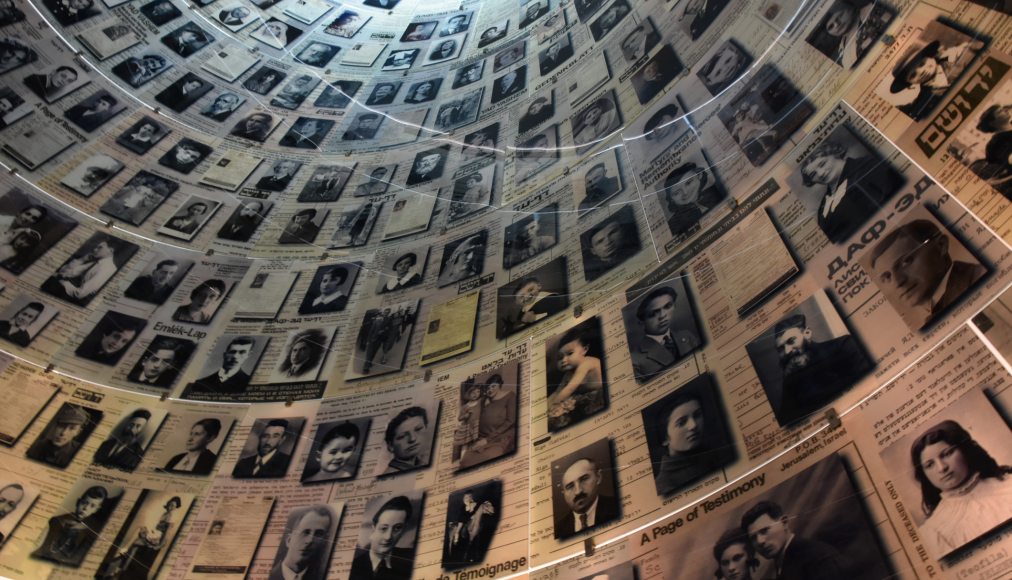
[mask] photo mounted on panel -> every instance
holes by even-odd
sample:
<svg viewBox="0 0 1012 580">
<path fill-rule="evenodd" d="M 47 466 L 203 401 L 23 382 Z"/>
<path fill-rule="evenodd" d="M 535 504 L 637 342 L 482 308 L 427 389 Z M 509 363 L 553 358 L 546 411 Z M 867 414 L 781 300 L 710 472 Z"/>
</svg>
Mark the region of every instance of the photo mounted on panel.
<svg viewBox="0 0 1012 580">
<path fill-rule="evenodd" d="M 402 408 L 395 413 L 391 410 L 384 431 L 385 448 L 379 455 L 376 475 L 395 475 L 429 467 L 434 459 L 433 454 L 434 446 L 437 435 L 442 401 L 437 399 Z"/>
<path fill-rule="evenodd" d="M 513 360 L 472 376 L 461 383 L 452 457 L 452 463 L 457 470 L 463 470 L 511 455 L 516 451 L 516 445 L 521 377 L 521 367 L 519 361 Z"/>
<path fill-rule="evenodd" d="M 149 344 L 145 346 L 140 358 L 127 375 L 127 380 L 138 385 L 154 387 L 165 389 L 172 387 L 190 360 L 198 344 L 192 341 L 167 335 L 156 335 Z"/>
<path fill-rule="evenodd" d="M 49 528 L 40 536 L 39 545 L 30 555 L 35 558 L 49 561 L 72 568 L 79 568 L 102 532 L 125 493 L 123 487 L 90 479 L 82 478 L 77 480 L 54 511 L 55 515 L 46 522 Z"/>
<path fill-rule="evenodd" d="M 561 256 L 521 276 L 514 276 L 515 280 L 498 288 L 496 338 L 502 339 L 522 331 L 537 323 L 563 311 L 569 306 L 566 258 Z"/>
<path fill-rule="evenodd" d="M 42 291 L 78 306 L 86 306 L 133 256 L 140 248 L 135 244 L 101 232 L 97 232 L 90 236 L 40 287 Z"/>
<path fill-rule="evenodd" d="M 580 235 L 580 239 L 584 276 L 587 282 L 594 281 L 638 254 L 642 247 L 633 204 L 625 204 Z M 603 215 L 603 211 L 594 213 Z"/>
<path fill-rule="evenodd" d="M 417 299 L 366 309 L 358 330 L 345 376 L 346 381 L 395 372 L 402 370 L 412 332 L 418 313 L 419 303 Z"/>
<path fill-rule="evenodd" d="M 505 38 L 509 29 L 509 20 L 507 19 L 492 24 L 482 31 L 479 37 L 477 48 L 483 48 Z"/>
<path fill-rule="evenodd" d="M 344 310 L 361 268 L 361 262 L 349 262 L 322 266 L 317 269 L 299 308 L 299 314 L 311 314 L 332 313 Z"/>
<path fill-rule="evenodd" d="M 0 197 L 0 266 L 14 274 L 21 274 L 60 241 L 66 237 L 79 223 L 69 215 L 16 188 L 12 188 Z M 92 172 L 101 179 L 101 172 Z M 89 170 L 85 170 L 85 175 L 89 175 Z"/>
<path fill-rule="evenodd" d="M 378 264 L 380 281 L 377 290 L 379 294 L 396 291 L 419 285 L 423 280 L 429 252 L 429 246 L 415 250 L 401 249 L 389 255 Z"/>
<path fill-rule="evenodd" d="M 301 478 L 302 483 L 325 482 L 352 479 L 356 477 L 365 449 L 372 421 L 372 417 L 361 417 L 318 423 Z"/>
<path fill-rule="evenodd" d="M 434 128 L 441 131 L 451 131 L 459 127 L 475 122 L 479 115 L 484 88 L 478 88 L 461 96 L 441 103 L 434 121 Z"/>
<path fill-rule="evenodd" d="M 592 214 L 591 210 L 600 206 L 623 191 L 625 187 L 622 172 L 619 149 L 606 150 L 590 157 L 571 174 L 571 182 L 578 211 L 578 217 L 584 217 Z"/>
<path fill-rule="evenodd" d="M 520 182 L 526 181 L 534 177 L 543 170 L 557 162 L 559 158 L 558 141 L 558 125 L 551 125 L 523 141 L 515 148 L 515 181 Z"/>
<path fill-rule="evenodd" d="M 642 384 L 662 374 L 703 346 L 692 298 L 685 282 L 686 274 L 682 273 L 652 288 L 623 307 L 622 313 L 628 347 L 636 381 Z"/>
<path fill-rule="evenodd" d="M 194 412 L 181 414 L 178 418 L 179 429 L 167 433 L 162 448 L 154 452 L 153 464 L 163 467 L 156 467 L 155 471 L 183 475 L 206 476 L 211 474 L 235 421 L 231 415 L 217 415 L 210 413 Z"/>
<path fill-rule="evenodd" d="M 242 200 L 216 234 L 218 239 L 240 242 L 248 242 L 252 237 L 269 213 L 273 206 L 272 202 L 257 200 Z"/>
<path fill-rule="evenodd" d="M 529 259 L 534 257 L 555 246 L 558 240 L 558 204 L 554 203 L 525 216 L 506 226 L 504 236 L 503 267 L 507 269 L 515 267 Z"/>
<path fill-rule="evenodd" d="M 333 365 L 325 364 L 330 357 L 331 347 L 337 327 L 328 327 L 306 328 L 290 331 L 286 342 L 281 350 L 280 361 L 267 381 L 271 384 L 316 381 L 325 368 Z"/>
<path fill-rule="evenodd" d="M 393 578 L 410 578 L 414 566 L 415 550 L 422 526 L 422 511 L 425 495 L 424 490 L 410 490 L 397 495 L 378 495 L 370 498 L 366 504 L 356 542 L 349 578 L 369 578 L 373 576 L 372 552 L 390 562 L 387 574 Z M 365 0 L 365 4 L 382 2 L 385 0 Z"/>
<path fill-rule="evenodd" d="M 447 243 L 443 248 L 437 285 L 441 287 L 464 281 L 479 275 L 483 272 L 488 238 L 487 230 L 482 230 L 476 233 L 469 234 Z"/>
<path fill-rule="evenodd" d="M 501 480 L 492 480 L 451 492 L 448 497 L 446 512 L 446 531 L 443 539 L 442 558 L 442 569 L 449 571 L 480 564 L 485 561 L 487 553 L 497 531 L 504 505 Z"/>
<path fill-rule="evenodd" d="M 0 339 L 21 347 L 27 347 L 60 312 L 60 308 L 54 305 L 40 300 L 30 294 L 22 294 L 13 299 L 0 313 Z"/>
<path fill-rule="evenodd" d="M 545 350 L 547 421 L 548 433 L 554 433 L 576 425 L 606 410 L 609 403 L 608 384 L 604 368 L 604 344 L 600 318 L 594 316 L 545 341 Z"/>
<path fill-rule="evenodd" d="M 327 203 L 337 201 L 353 172 L 353 168 L 339 165 L 321 165 L 314 168 L 312 173 L 305 183 L 297 198 L 298 203 Z"/>
<path fill-rule="evenodd" d="M 93 457 L 93 464 L 129 472 L 134 471 L 141 461 L 146 451 L 159 429 L 167 414 L 166 410 L 156 408 L 152 410 L 142 407 L 131 407 L 124 410 L 110 434 L 99 446 Z"/>
<path fill-rule="evenodd" d="M 130 577 L 147 578 L 156 576 L 167 558 L 193 504 L 195 495 L 191 494 L 143 489 L 100 564 L 96 573 L 96 578 L 121 577 L 126 578 Z"/>
<path fill-rule="evenodd" d="M 461 175 L 454 180 L 452 196 L 447 218 L 449 223 L 492 207 L 493 195 L 497 185 L 496 180 L 496 163 L 489 163 L 483 167 L 480 167 Z"/>
<path fill-rule="evenodd" d="M 208 353 L 198 379 L 187 386 L 183 393 L 183 398 L 190 398 L 200 400 L 228 400 L 235 395 L 244 394 L 264 352 L 270 340 L 270 337 L 227 334 L 223 334 L 218 339 L 214 346 Z"/>
<path fill-rule="evenodd" d="M 366 202 L 352 206 L 342 212 L 339 216 L 336 228 L 328 247 L 334 249 L 360 246 L 365 245 L 371 233 L 377 218 L 384 204 L 380 202 L 366 201 Z"/>
<path fill-rule="evenodd" d="M 210 323 L 215 315 L 224 304 L 235 285 L 217 278 L 207 278 L 202 280 L 190 289 L 189 293 L 183 299 L 187 301 L 175 309 L 172 315 L 173 321 L 205 325 Z"/>
<path fill-rule="evenodd" d="M 240 457 L 236 462 L 232 471 L 232 477 L 236 479 L 259 478 L 281 478 L 286 475 L 306 421 L 306 417 L 289 417 L 285 418 L 261 418 L 255 420 L 248 434 L 247 439 L 240 452 Z"/>
<path fill-rule="evenodd" d="M 566 455 L 553 460 L 551 464 L 553 527 L 553 534 L 556 540 L 562 541 L 608 524 L 622 517 L 622 502 L 616 475 L 618 471 L 612 441 L 604 438 Z"/>
<path fill-rule="evenodd" d="M 185 277 L 194 264 L 194 260 L 158 253 L 152 257 L 124 291 L 124 297 L 156 305 L 164 304 Z"/>
<path fill-rule="evenodd" d="M 59 469 L 67 468 L 103 417 L 104 413 L 99 410 L 68 402 L 64 402 L 45 426 L 26 452 L 26 457 Z"/>
</svg>

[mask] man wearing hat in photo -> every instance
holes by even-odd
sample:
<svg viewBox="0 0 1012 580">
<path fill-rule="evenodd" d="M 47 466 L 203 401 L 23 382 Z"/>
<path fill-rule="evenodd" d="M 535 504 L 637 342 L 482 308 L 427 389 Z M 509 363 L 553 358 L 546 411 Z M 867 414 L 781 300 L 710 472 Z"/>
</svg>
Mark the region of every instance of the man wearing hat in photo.
<svg viewBox="0 0 1012 580">
<path fill-rule="evenodd" d="M 82 445 L 82 441 L 91 430 L 91 418 L 88 412 L 82 407 L 73 404 L 65 403 L 48 426 L 26 453 L 27 457 L 43 462 L 55 467 L 64 468 L 71 462 Z"/>
<path fill-rule="evenodd" d="M 366 113 L 359 115 L 355 118 L 351 127 L 343 133 L 342 140 L 346 141 L 361 140 L 369 140 L 375 137 L 381 121 L 379 113 Z"/>
<path fill-rule="evenodd" d="M 675 318 L 675 306 L 679 295 L 671 286 L 661 286 L 650 292 L 640 303 L 636 311 L 636 318 L 642 325 L 634 339 L 631 331 L 629 346 L 636 379 L 641 382 L 651 379 L 673 365 L 679 360 L 700 346 L 700 339 L 693 329 L 689 328 L 684 329 L 672 328 Z"/>
<path fill-rule="evenodd" d="M 145 409 L 138 409 L 129 415 L 126 420 L 121 423 L 110 437 L 101 444 L 94 457 L 94 463 L 133 472 L 139 463 L 144 452 L 143 446 L 145 429 L 151 417 L 151 412 Z"/>
<path fill-rule="evenodd" d="M 892 73 L 893 80 L 889 88 L 891 95 L 915 89 L 918 91 L 912 101 L 899 107 L 906 114 L 916 120 L 928 113 L 949 89 L 984 46 L 983 40 L 968 40 L 951 46 L 943 44 L 937 39 L 917 49 L 912 46 L 899 61 Z"/>
</svg>

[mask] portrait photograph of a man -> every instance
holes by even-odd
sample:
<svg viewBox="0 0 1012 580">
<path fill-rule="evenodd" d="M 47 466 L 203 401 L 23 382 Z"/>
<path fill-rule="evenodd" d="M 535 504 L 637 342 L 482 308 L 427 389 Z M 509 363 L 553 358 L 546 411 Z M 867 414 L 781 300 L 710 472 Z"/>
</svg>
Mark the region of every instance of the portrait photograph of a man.
<svg viewBox="0 0 1012 580">
<path fill-rule="evenodd" d="M 859 258 L 859 262 L 873 282 L 911 330 L 923 330 L 961 300 L 990 270 L 973 253 L 923 206 L 910 211 L 906 220 L 883 235 L 878 242 Z"/>
<path fill-rule="evenodd" d="M 378 475 L 392 475 L 425 468 L 431 464 L 438 425 L 440 409 L 440 400 L 416 405 L 412 405 L 391 413 L 390 418 L 384 430 L 384 453 L 380 454 L 377 464 Z"/>
<path fill-rule="evenodd" d="M 627 204 L 581 234 L 580 239 L 583 262 L 584 277 L 589 282 L 598 279 L 637 254 L 642 248 L 639 231 L 633 206 Z"/>
<path fill-rule="evenodd" d="M 350 570 L 349 580 L 377 580 L 411 578 L 416 546 L 421 525 L 424 491 L 418 490 L 394 495 L 382 495 L 371 498 L 366 504 Z"/>
<path fill-rule="evenodd" d="M 12 188 L 0 197 L 0 266 L 13 274 L 20 274 L 75 228 L 78 222 L 65 213 L 17 188 Z"/>
<path fill-rule="evenodd" d="M 93 463 L 107 467 L 132 472 L 140 463 L 148 446 L 153 439 L 166 415 L 166 411 L 161 409 L 151 410 L 144 408 L 137 408 L 123 415 L 107 439 L 101 443 L 93 458 Z"/>
<path fill-rule="evenodd" d="M 321 328 L 308 328 L 291 332 L 281 352 L 280 361 L 268 381 L 274 383 L 309 381 L 315 381 L 323 368 L 331 349 L 331 343 L 335 333 L 336 327 L 325 327 Z"/>
<path fill-rule="evenodd" d="M 553 460 L 551 464 L 553 527 L 554 536 L 557 540 L 564 541 L 575 536 L 606 525 L 620 518 L 622 513 L 611 440 L 606 438 L 592 443 L 574 452 Z"/>
<path fill-rule="evenodd" d="M 153 304 L 163 304 L 173 292 L 195 263 L 190 259 L 171 257 L 165 254 L 158 254 L 151 259 L 141 272 L 129 285 L 124 292 L 125 297 Z"/>
<path fill-rule="evenodd" d="M 253 336 L 224 334 L 210 351 L 199 378 L 188 386 L 184 396 L 197 396 L 202 399 L 227 399 L 231 396 L 244 393 L 249 383 L 269 340 L 267 336 Z"/>
<path fill-rule="evenodd" d="M 497 318 L 496 337 L 501 339 L 523 330 L 562 311 L 569 306 L 566 259 L 563 255 L 530 272 L 514 276 L 515 281 L 501 286 L 497 291 Z"/>
<path fill-rule="evenodd" d="M 852 335 L 824 292 L 820 291 L 783 316 L 772 326 L 745 346 L 779 424 L 785 426 L 800 420 L 834 400 L 855 384 L 872 369 L 873 363 L 856 336 Z"/>
<path fill-rule="evenodd" d="M 654 287 L 625 306 L 622 311 L 629 351 L 636 380 L 641 383 L 647 382 L 675 365 L 703 345 L 690 294 L 683 273 Z"/>
<path fill-rule="evenodd" d="M 232 476 L 237 479 L 248 478 L 280 478 L 286 475 L 297 441 L 306 421 L 305 417 L 291 417 L 289 418 L 264 418 L 255 420 L 240 454 L 240 458 L 236 463 L 232 471 Z"/>
<path fill-rule="evenodd" d="M 127 380 L 136 384 L 160 388 L 164 389 L 173 386 L 180 373 L 184 370 L 197 346 L 195 342 L 186 339 L 165 335 L 156 335 L 152 341 L 145 347 L 140 357 L 127 376 Z"/>
<path fill-rule="evenodd" d="M 39 491 L 25 480 L 12 478 L 8 476 L 0 477 L 0 547 L 2 547 L 5 541 L 9 538 L 24 516 L 31 508 L 39 495 Z"/>
<path fill-rule="evenodd" d="M 450 145 L 446 145 L 439 147 L 425 150 L 417 153 L 406 181 L 406 186 L 411 186 L 427 182 L 441 177 L 444 171 L 446 160 L 449 155 Z"/>
<path fill-rule="evenodd" d="M 332 504 L 321 504 L 295 508 L 289 512 L 282 536 L 281 543 L 278 548 L 267 580 L 288 580 L 295 578 L 302 580 L 324 580 L 327 576 L 328 566 L 343 508 L 343 501 Z"/>
<path fill-rule="evenodd" d="M 446 529 L 443 541 L 442 564 L 443 569 L 449 571 L 479 564 L 485 561 L 486 556 L 502 515 L 502 480 L 492 480 L 455 491 L 449 494 L 446 516 Z"/>
<path fill-rule="evenodd" d="M 61 311 L 58 307 L 36 300 L 34 296 L 22 294 L 9 303 L 0 313 L 0 339 L 22 347 L 27 347 Z"/>
<path fill-rule="evenodd" d="M 68 466 L 103 417 L 102 411 L 65 401 L 26 452 L 26 457 L 60 469 Z"/>
</svg>

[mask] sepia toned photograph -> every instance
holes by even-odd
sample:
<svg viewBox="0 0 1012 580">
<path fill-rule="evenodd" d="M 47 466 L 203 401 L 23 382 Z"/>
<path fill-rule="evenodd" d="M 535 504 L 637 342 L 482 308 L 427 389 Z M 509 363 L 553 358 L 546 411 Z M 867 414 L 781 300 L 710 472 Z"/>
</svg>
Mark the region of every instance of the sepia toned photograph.
<svg viewBox="0 0 1012 580">
<path fill-rule="evenodd" d="M 144 408 L 136 408 L 124 413 L 114 428 L 109 437 L 100 444 L 93 458 L 93 463 L 98 465 L 130 472 L 134 471 L 141 461 L 147 448 L 150 444 L 166 416 L 166 411 L 161 409 L 151 410 Z"/>
<path fill-rule="evenodd" d="M 189 384 L 184 392 L 183 397 L 205 400 L 227 400 L 230 396 L 245 393 L 254 373 L 269 342 L 269 338 L 265 336 L 252 336 L 229 334 L 222 334 L 207 354 L 204 365 L 197 380 Z"/>
<path fill-rule="evenodd" d="M 448 571 L 478 565 L 484 562 L 502 516 L 503 503 L 502 480 L 495 479 L 449 493 L 446 515 L 446 531 L 443 539 L 442 568 Z"/>
<path fill-rule="evenodd" d="M 835 0 L 806 39 L 807 43 L 845 69 L 853 69 L 887 29 L 895 17 L 895 12 L 889 6 L 879 3 L 854 0 Z"/>
<path fill-rule="evenodd" d="M 485 229 L 476 233 L 463 236 L 446 244 L 443 248 L 437 285 L 441 287 L 467 280 L 481 274 L 484 268 L 488 234 Z"/>
<path fill-rule="evenodd" d="M 37 300 L 32 294 L 21 294 L 9 303 L 0 313 L 0 339 L 21 347 L 27 347 L 61 311 L 58 307 Z"/>
<path fill-rule="evenodd" d="M 268 381 L 274 383 L 313 381 L 317 380 L 331 351 L 331 345 L 336 331 L 336 327 L 323 327 L 321 328 L 308 328 L 290 332 L 281 352 L 280 362 L 274 370 Z"/>
<path fill-rule="evenodd" d="M 301 479 L 303 483 L 325 482 L 352 479 L 357 475 L 368 438 L 372 421 L 372 417 L 361 417 L 320 423 L 317 427 Z"/>
<path fill-rule="evenodd" d="M 348 580 L 372 580 L 376 578 L 376 568 L 372 562 L 380 562 L 383 567 L 381 573 L 390 578 L 410 578 L 414 567 L 415 550 L 420 534 L 425 491 L 411 490 L 399 495 L 381 495 L 370 498 L 366 504 L 355 548 Z M 367 5 L 370 1 L 380 2 L 385 0 L 366 0 Z"/>
<path fill-rule="evenodd" d="M 115 193 L 99 208 L 102 212 L 135 226 L 139 226 L 170 196 L 179 188 L 179 184 L 174 181 L 161 177 L 147 171 L 140 171 Z"/>
<path fill-rule="evenodd" d="M 600 317 L 592 317 L 545 341 L 546 395 L 548 432 L 553 433 L 576 425 L 606 410 L 609 402 L 608 384 L 605 372 L 603 336 Z"/>
<path fill-rule="evenodd" d="M 520 375 L 520 363 L 514 360 L 470 377 L 460 384 L 460 396 L 457 412 L 457 422 L 453 434 L 452 462 L 456 469 L 463 470 L 511 455 L 517 450 L 517 427 Z"/>
<path fill-rule="evenodd" d="M 432 37 L 438 24 L 438 21 L 427 21 L 423 22 L 410 23 L 401 36 L 401 42 L 412 42 L 428 40 Z"/>
<path fill-rule="evenodd" d="M 366 244 L 384 204 L 383 202 L 366 201 L 349 207 L 339 215 L 336 228 L 328 247 L 333 248 L 358 247 Z"/>
<path fill-rule="evenodd" d="M 306 422 L 306 417 L 290 417 L 286 418 L 266 418 L 256 419 L 240 452 L 240 457 L 233 468 L 232 477 L 236 479 L 259 478 L 281 478 L 286 475 L 301 432 Z"/>
<path fill-rule="evenodd" d="M 343 510 L 343 502 L 332 503 L 293 508 L 289 514 L 282 534 L 281 542 L 274 557 L 270 575 L 271 579 L 297 578 L 301 580 L 322 580 L 326 578 L 332 550 Z"/>
<path fill-rule="evenodd" d="M 643 384 L 660 375 L 688 356 L 703 345 L 694 309 L 692 298 L 685 283 L 686 275 L 678 275 L 654 287 L 622 308 L 623 321 L 634 374 L 637 382 Z"/>
<path fill-rule="evenodd" d="M 413 299 L 380 307 L 367 309 L 359 326 L 345 377 L 346 381 L 373 376 L 377 376 L 402 370 L 411 336 L 418 313 L 419 303 L 418 299 Z"/>
<path fill-rule="evenodd" d="M 78 306 L 86 306 L 102 289 L 111 278 L 129 261 L 139 248 L 136 244 L 99 232 L 94 234 L 51 275 L 40 287 L 42 291 Z"/>
<path fill-rule="evenodd" d="M 155 577 L 168 555 L 193 504 L 194 495 L 190 494 L 144 489 L 140 493 L 125 521 L 96 572 L 96 578 L 136 578 L 145 579 Z"/>
<path fill-rule="evenodd" d="M 40 494 L 39 490 L 25 479 L 16 478 L 6 475 L 0 479 L 0 547 L 9 538 L 27 513 L 34 505 Z"/>
<path fill-rule="evenodd" d="M 178 417 L 179 428 L 167 434 L 160 455 L 156 456 L 153 462 L 160 467 L 155 470 L 180 475 L 208 476 L 212 473 L 228 435 L 235 421 L 232 417 L 224 415 L 211 415 L 204 413 L 185 413 Z"/>
<path fill-rule="evenodd" d="M 513 276 L 515 281 L 500 287 L 497 292 L 497 313 L 496 338 L 502 339 L 524 330 L 568 308 L 569 304 L 567 278 L 566 259 L 563 255 L 526 274 Z"/>
<path fill-rule="evenodd" d="M 278 244 L 298 244 L 309 245 L 314 242 L 326 218 L 329 214 L 329 210 L 319 210 L 312 208 L 306 208 L 298 211 L 290 217 L 278 239 Z"/>
<path fill-rule="evenodd" d="M 79 568 L 102 532 L 125 492 L 123 487 L 90 479 L 82 478 L 77 481 L 60 503 L 46 523 L 46 528 L 40 537 L 39 543 L 35 550 L 30 553 L 32 557 L 73 568 Z"/>
<path fill-rule="evenodd" d="M 67 468 L 103 417 L 102 411 L 73 403 L 64 402 L 27 451 L 26 457 L 59 469 Z"/>
<path fill-rule="evenodd" d="M 702 221 L 708 214 L 722 205 L 727 200 L 727 194 L 705 156 L 705 152 L 699 146 L 693 135 L 693 142 L 688 145 L 679 159 L 680 163 L 660 181 L 654 185 L 658 202 L 665 217 L 671 235 L 677 238 L 691 234 L 699 229 Z"/>
<path fill-rule="evenodd" d="M 405 407 L 395 413 L 391 412 L 384 431 L 385 447 L 378 460 L 378 475 L 395 475 L 429 467 L 433 459 L 432 454 L 434 447 L 441 405 L 441 401 L 437 399 L 433 402 Z"/>
<path fill-rule="evenodd" d="M 185 369 L 197 346 L 195 342 L 185 339 L 164 335 L 156 335 L 144 349 L 140 357 L 127 376 L 127 380 L 139 385 L 163 388 L 173 387 L 181 372 Z"/>
<path fill-rule="evenodd" d="M 14 274 L 21 274 L 74 229 L 79 223 L 68 215 L 52 206 L 41 202 L 36 198 L 16 188 L 12 188 L 0 197 L 0 267 Z"/>
<path fill-rule="evenodd" d="M 622 511 L 621 500 L 615 475 L 616 469 L 612 440 L 605 438 L 594 442 L 580 449 L 551 461 L 553 532 L 555 539 L 563 541 L 601 527 L 621 518 Z"/>
<path fill-rule="evenodd" d="M 1007 199 L 1012 199 L 1012 163 L 1008 160 L 1012 152 L 1012 84 L 1006 83 L 994 90 L 988 100 L 981 104 L 978 108 L 964 123 L 947 146 L 947 152 L 992 188 Z"/>
<path fill-rule="evenodd" d="M 551 204 L 519 219 L 506 227 L 504 235 L 503 267 L 508 269 L 517 266 L 525 261 L 538 255 L 554 246 L 558 240 L 558 204 Z"/>
</svg>

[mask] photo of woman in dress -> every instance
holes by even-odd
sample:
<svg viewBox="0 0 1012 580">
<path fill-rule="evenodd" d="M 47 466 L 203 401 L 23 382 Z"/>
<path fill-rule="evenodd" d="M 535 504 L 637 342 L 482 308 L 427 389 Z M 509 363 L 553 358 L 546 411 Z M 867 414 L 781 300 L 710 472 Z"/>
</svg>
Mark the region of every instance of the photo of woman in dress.
<svg viewBox="0 0 1012 580">
<path fill-rule="evenodd" d="M 513 362 L 492 370 L 491 374 L 473 377 L 461 384 L 461 398 L 457 419 L 457 427 L 454 432 L 453 461 L 457 469 L 465 469 L 506 456 L 516 450 L 516 431 L 518 410 L 517 383 L 507 385 L 504 376 L 514 378 L 519 364 Z"/>
</svg>

